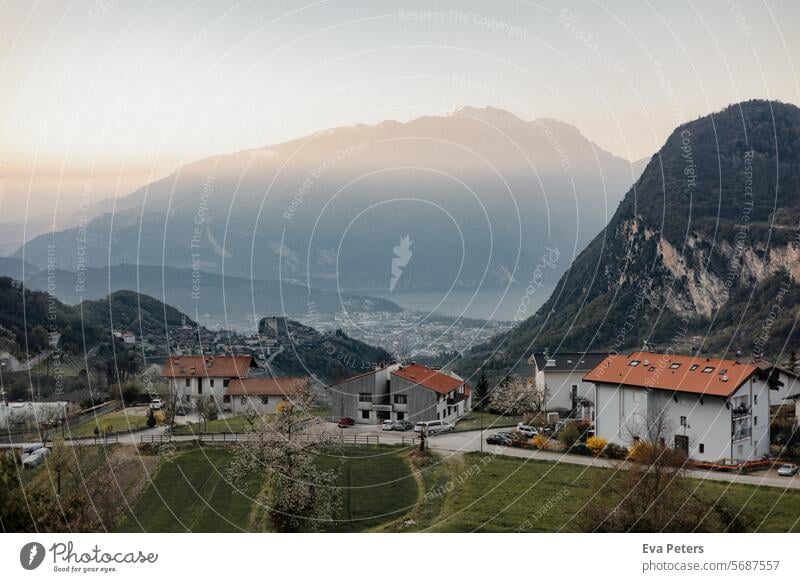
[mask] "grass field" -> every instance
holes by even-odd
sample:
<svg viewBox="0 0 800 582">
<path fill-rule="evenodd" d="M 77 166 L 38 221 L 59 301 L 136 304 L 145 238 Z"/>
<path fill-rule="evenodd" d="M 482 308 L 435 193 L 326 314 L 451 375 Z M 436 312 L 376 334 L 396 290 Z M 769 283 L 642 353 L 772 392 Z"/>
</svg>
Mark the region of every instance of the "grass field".
<svg viewBox="0 0 800 582">
<path fill-rule="evenodd" d="M 152 482 L 134 504 L 132 513 L 120 524 L 119 531 L 174 532 L 212 532 L 267 531 L 271 529 L 262 506 L 256 499 L 261 487 L 261 479 L 253 478 L 243 494 L 233 495 L 233 488 L 226 476 L 226 469 L 232 457 L 231 449 L 219 447 L 207 447 L 179 453 L 171 460 L 163 461 Z M 398 450 L 387 447 L 357 447 L 321 454 L 316 459 L 321 469 L 337 469 L 341 472 L 338 486 L 342 488 L 342 505 L 336 522 L 321 529 L 346 532 L 364 531 L 394 520 L 413 508 L 418 498 L 418 487 L 409 467 Z"/>
<path fill-rule="evenodd" d="M 204 431 L 204 426 L 202 422 L 194 423 L 191 425 L 178 425 L 173 428 L 173 434 L 195 434 L 201 432 L 245 432 L 250 429 L 251 425 L 244 416 L 236 416 L 231 418 L 208 421 L 207 426 Z"/>
<path fill-rule="evenodd" d="M 340 472 L 338 484 L 341 488 L 342 506 L 336 522 L 325 528 L 329 531 L 346 532 L 364 531 L 400 518 L 414 508 L 418 498 L 418 489 L 417 482 L 398 448 L 384 447 L 351 447 L 343 449 L 341 453 L 333 452 L 329 455 L 320 455 L 316 462 L 321 469 L 338 468 Z"/>
<path fill-rule="evenodd" d="M 255 503 L 254 498 L 259 489 L 259 483 L 255 480 L 240 494 L 234 494 L 234 488 L 225 475 L 225 471 L 232 457 L 229 449 L 208 447 L 180 453 L 170 460 L 163 460 L 152 482 L 138 498 L 130 513 L 119 526 L 119 532 L 227 532 L 248 531 L 251 516 Z"/>
<path fill-rule="evenodd" d="M 456 425 L 455 431 L 479 430 L 482 424 L 484 429 L 507 427 L 515 426 L 524 419 L 523 417 L 509 416 L 503 416 L 484 412 L 472 411 L 465 415 Z"/>
<path fill-rule="evenodd" d="M 473 453 L 422 457 L 412 456 L 407 448 L 376 446 L 372 447 L 347 447 L 318 453 L 316 462 L 321 469 L 338 469 L 343 503 L 335 522 L 321 529 L 325 531 L 350 532 L 372 531 L 513 532 L 578 532 L 576 516 L 591 499 L 598 481 L 608 479 L 612 470 Z M 191 448 L 185 445 L 171 458 L 147 457 L 151 483 L 139 463 L 135 447 L 119 447 L 106 449 L 130 457 L 128 482 L 143 484 L 124 498 L 133 508 L 119 526 L 118 531 L 174 532 L 190 531 L 201 532 L 267 531 L 272 528 L 263 505 L 256 500 L 264 482 L 256 476 L 246 485 L 244 494 L 235 494 L 225 474 L 233 453 L 230 448 L 217 447 Z M 696 493 L 710 502 L 724 496 L 729 506 L 746 513 L 755 532 L 800 532 L 800 491 L 714 482 L 690 481 L 698 487 Z M 51 487 L 51 477 L 40 468 L 31 474 L 41 487 Z M 86 458 L 87 468 L 103 462 L 102 455 Z"/>
<path fill-rule="evenodd" d="M 147 417 L 141 414 L 139 410 L 134 410 L 130 411 L 117 411 L 104 414 L 96 417 L 77 425 L 69 427 L 64 426 L 64 433 L 67 437 L 72 436 L 73 438 L 88 437 L 94 436 L 95 427 L 102 432 L 107 427 L 111 427 L 111 432 L 124 432 L 146 428 Z M 59 431 L 57 438 L 61 436 Z"/>
<path fill-rule="evenodd" d="M 447 460 L 451 483 L 455 484 L 445 501 L 441 512 L 434 521 L 425 525 L 433 531 L 464 532 L 475 531 L 494 532 L 527 531 L 536 532 L 579 531 L 574 516 L 592 496 L 595 478 L 608 478 L 611 470 L 537 461 L 524 461 L 519 459 L 470 453 Z M 696 481 L 700 495 L 711 501 L 723 494 L 732 507 L 742 508 L 754 518 L 753 526 L 756 531 L 769 532 L 799 531 L 800 491 L 784 491 L 774 488 Z"/>
</svg>

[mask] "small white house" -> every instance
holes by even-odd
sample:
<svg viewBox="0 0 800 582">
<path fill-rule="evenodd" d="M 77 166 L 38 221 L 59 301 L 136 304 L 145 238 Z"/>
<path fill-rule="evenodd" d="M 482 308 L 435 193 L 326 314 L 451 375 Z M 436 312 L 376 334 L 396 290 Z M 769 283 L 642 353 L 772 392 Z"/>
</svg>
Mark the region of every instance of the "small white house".
<svg viewBox="0 0 800 582">
<path fill-rule="evenodd" d="M 270 377 L 252 377 L 232 380 L 229 385 L 223 398 L 222 411 L 228 411 L 235 415 L 254 410 L 260 414 L 268 414 L 275 413 L 278 405 L 282 402 L 292 402 L 300 386 L 308 380 L 307 378 L 295 377 L 274 378 Z"/>
<path fill-rule="evenodd" d="M 583 377 L 607 357 L 609 353 L 589 352 L 562 352 L 550 353 L 546 351 L 532 354 L 528 361 L 534 366 L 535 383 L 538 388 L 546 390 L 547 397 L 546 404 L 546 410 L 560 410 L 569 412 L 573 411 L 579 417 L 592 419 L 592 407 L 594 400 L 594 384 L 584 381 Z"/>
<path fill-rule="evenodd" d="M 770 439 L 770 393 L 767 375 L 754 364 L 722 359 L 668 355 L 646 352 L 637 352 L 628 356 L 614 355 L 608 357 L 583 378 L 594 384 L 596 405 L 595 434 L 617 444 L 629 446 L 638 440 L 647 438 L 647 427 L 653 417 L 662 414 L 668 433 L 663 443 L 685 451 L 691 459 L 706 461 L 732 460 L 736 462 L 759 459 L 769 453 Z"/>
</svg>

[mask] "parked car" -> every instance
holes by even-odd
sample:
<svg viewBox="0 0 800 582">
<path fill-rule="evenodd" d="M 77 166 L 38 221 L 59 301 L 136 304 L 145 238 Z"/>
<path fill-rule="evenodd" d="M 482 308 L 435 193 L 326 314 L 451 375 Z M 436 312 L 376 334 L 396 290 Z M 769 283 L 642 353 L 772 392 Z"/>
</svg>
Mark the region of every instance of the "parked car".
<svg viewBox="0 0 800 582">
<path fill-rule="evenodd" d="M 796 475 L 800 469 L 796 464 L 791 463 L 787 463 L 782 465 L 778 470 L 778 475 L 783 476 L 788 476 L 790 477 Z"/>
<path fill-rule="evenodd" d="M 490 435 L 486 438 L 486 443 L 494 445 L 509 446 L 512 444 L 512 438 L 506 433 L 498 433 Z"/>
<path fill-rule="evenodd" d="M 522 423 L 518 423 L 516 427 L 516 431 L 524 435 L 529 438 L 531 438 L 539 434 L 539 430 L 535 427 Z"/>
<path fill-rule="evenodd" d="M 149 407 L 154 410 L 161 410 L 163 407 L 163 403 L 161 399 L 157 398 L 151 400 Z"/>
<path fill-rule="evenodd" d="M 381 429 L 384 431 L 390 431 L 394 430 L 395 426 L 395 421 L 389 420 L 384 420 Z"/>
<path fill-rule="evenodd" d="M 451 422 L 440 420 L 433 421 L 424 421 L 416 423 L 414 430 L 417 432 L 421 433 L 426 426 L 427 428 L 427 434 L 430 436 L 444 432 L 449 432 L 455 430 L 455 426 Z"/>
<path fill-rule="evenodd" d="M 33 468 L 41 464 L 50 453 L 50 449 L 46 448 L 40 448 L 22 458 L 22 464 L 23 468 Z"/>
<path fill-rule="evenodd" d="M 338 426 L 339 428 L 343 428 L 352 427 L 355 423 L 354 419 L 350 417 L 342 417 L 338 422 Z"/>
<path fill-rule="evenodd" d="M 399 431 L 406 431 L 414 429 L 414 424 L 409 421 L 405 420 L 399 420 L 394 423 L 394 430 Z"/>
</svg>

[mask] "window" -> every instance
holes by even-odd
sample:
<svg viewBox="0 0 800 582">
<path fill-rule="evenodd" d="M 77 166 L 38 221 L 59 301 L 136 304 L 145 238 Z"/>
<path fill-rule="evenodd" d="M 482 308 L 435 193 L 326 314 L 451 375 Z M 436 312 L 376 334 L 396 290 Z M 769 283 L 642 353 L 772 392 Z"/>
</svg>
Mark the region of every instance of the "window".
<svg viewBox="0 0 800 582">
<path fill-rule="evenodd" d="M 719 371 L 719 375 L 723 375 L 727 374 L 728 369 L 722 369 Z"/>
<path fill-rule="evenodd" d="M 758 394 L 754 395 L 754 404 L 757 404 L 758 402 L 758 395 L 756 395 Z"/>
<path fill-rule="evenodd" d="M 227 388 L 228 387 L 230 383 L 230 379 L 224 379 L 223 382 L 223 387 Z"/>
<path fill-rule="evenodd" d="M 712 373 L 714 369 L 714 367 L 708 366 L 704 368 L 703 368 L 702 372 L 705 373 Z"/>
<path fill-rule="evenodd" d="M 697 364 L 693 364 L 690 368 L 690 371 L 695 371 L 699 366 Z"/>
<path fill-rule="evenodd" d="M 214 379 L 210 379 L 209 382 L 210 382 L 210 386 L 212 389 L 215 385 L 215 381 Z"/>
<path fill-rule="evenodd" d="M 394 403 L 397 404 L 407 404 L 407 395 L 403 394 L 399 394 L 394 396 Z"/>
<path fill-rule="evenodd" d="M 638 360 L 633 360 L 629 363 L 629 367 L 630 366 L 634 367 L 639 365 L 640 363 L 640 361 Z"/>
<path fill-rule="evenodd" d="M 372 394 L 370 393 L 359 393 L 359 402 L 371 402 L 372 400 Z"/>
<path fill-rule="evenodd" d="M 269 397 L 267 396 L 261 396 L 261 402 L 264 406 L 265 405 L 269 403 Z"/>
<path fill-rule="evenodd" d="M 397 412 L 397 420 L 404 420 L 404 412 Z"/>
<path fill-rule="evenodd" d="M 701 443 L 699 445 L 699 453 L 704 453 L 704 445 L 705 444 Z"/>
<path fill-rule="evenodd" d="M 361 413 L 361 417 L 362 419 L 366 419 L 368 420 L 370 416 L 370 412 L 367 410 L 362 410 Z"/>
<path fill-rule="evenodd" d="M 687 425 L 687 417 L 685 416 L 680 416 L 680 426 L 686 427 Z"/>
<path fill-rule="evenodd" d="M 224 395 L 223 398 L 223 403 L 230 403 L 230 395 Z"/>
<path fill-rule="evenodd" d="M 245 405 L 247 405 L 247 397 L 245 396 L 241 396 L 240 399 L 240 404 L 244 406 Z"/>
<path fill-rule="evenodd" d="M 191 381 L 188 377 L 185 381 L 185 385 L 186 387 L 190 387 Z"/>
<path fill-rule="evenodd" d="M 758 425 L 758 418 L 756 415 L 753 419 L 753 425 L 756 426 Z"/>
<path fill-rule="evenodd" d="M 676 369 L 680 368 L 681 364 L 679 363 L 672 363 L 670 366 L 671 369 Z"/>
<path fill-rule="evenodd" d="M 202 395 L 203 391 L 202 380 L 201 377 L 198 381 L 197 386 L 198 386 L 197 391 L 199 395 Z"/>
</svg>

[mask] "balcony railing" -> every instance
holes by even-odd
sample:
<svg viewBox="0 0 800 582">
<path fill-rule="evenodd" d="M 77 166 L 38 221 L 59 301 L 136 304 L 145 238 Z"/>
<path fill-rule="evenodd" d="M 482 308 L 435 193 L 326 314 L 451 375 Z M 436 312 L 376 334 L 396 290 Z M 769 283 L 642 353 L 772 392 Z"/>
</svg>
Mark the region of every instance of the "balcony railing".
<svg viewBox="0 0 800 582">
<path fill-rule="evenodd" d="M 457 393 L 453 396 L 447 398 L 447 405 L 454 405 L 464 400 L 464 398 L 465 398 L 463 393 Z"/>
<path fill-rule="evenodd" d="M 739 417 L 748 416 L 751 410 L 749 406 L 741 404 L 732 409 L 732 416 L 735 418 Z"/>
<path fill-rule="evenodd" d="M 732 438 L 733 441 L 745 440 L 750 438 L 752 434 L 752 427 L 745 427 L 734 431 Z"/>
</svg>

